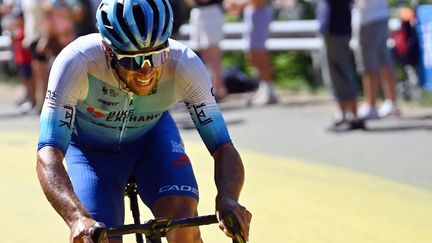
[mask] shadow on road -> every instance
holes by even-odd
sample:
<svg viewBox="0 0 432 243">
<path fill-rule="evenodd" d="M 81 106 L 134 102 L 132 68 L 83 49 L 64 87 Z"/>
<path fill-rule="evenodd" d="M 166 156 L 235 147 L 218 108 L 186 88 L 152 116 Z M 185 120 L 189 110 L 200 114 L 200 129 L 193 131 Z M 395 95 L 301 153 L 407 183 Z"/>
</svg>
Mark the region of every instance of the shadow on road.
<svg viewBox="0 0 432 243">
<path fill-rule="evenodd" d="M 422 115 L 414 116 L 402 117 L 399 119 L 404 120 L 432 120 L 432 114 L 428 114 L 430 115 Z"/>
<path fill-rule="evenodd" d="M 406 131 L 421 130 L 432 131 L 432 125 L 417 125 L 413 124 L 415 125 L 398 125 L 382 127 L 369 127 L 365 130 L 363 131 L 367 132 L 380 133 L 393 132 Z"/>
<path fill-rule="evenodd" d="M 5 120 L 10 120 L 23 117 L 28 115 L 17 112 L 7 112 L 5 113 L 0 113 L 0 121 Z"/>
<path fill-rule="evenodd" d="M 316 99 L 312 100 L 301 100 L 293 101 L 281 102 L 277 105 L 283 106 L 290 107 L 301 107 L 314 106 L 328 104 L 329 100 L 327 99 Z"/>
<path fill-rule="evenodd" d="M 187 130 L 196 129 L 194 124 L 190 118 L 186 118 L 188 119 L 176 119 L 176 122 L 180 130 L 181 129 Z M 237 125 L 244 123 L 245 120 L 243 119 L 226 119 L 225 121 L 228 126 Z"/>
<path fill-rule="evenodd" d="M 413 115 L 405 116 L 394 118 L 383 119 L 375 121 L 370 121 L 366 131 L 374 133 L 401 132 L 419 130 L 432 131 L 432 123 L 429 121 L 432 120 L 432 114 L 423 114 L 421 115 Z"/>
</svg>

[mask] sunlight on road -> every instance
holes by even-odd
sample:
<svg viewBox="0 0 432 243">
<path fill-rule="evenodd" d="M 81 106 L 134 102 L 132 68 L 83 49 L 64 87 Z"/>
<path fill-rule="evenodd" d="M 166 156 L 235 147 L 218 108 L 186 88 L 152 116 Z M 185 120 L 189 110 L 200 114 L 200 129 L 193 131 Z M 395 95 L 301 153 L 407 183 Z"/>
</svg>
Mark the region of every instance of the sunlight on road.
<svg viewBox="0 0 432 243">
<path fill-rule="evenodd" d="M 277 242 L 320 243 L 324 242 L 339 243 L 363 243 L 376 242 L 383 243 L 428 242 L 432 237 L 432 192 L 392 182 L 360 173 L 323 165 L 256 153 L 239 148 L 246 167 L 246 181 L 240 201 L 248 207 L 253 214 L 250 241 L 260 243 Z M 36 133 L 15 133 L 2 131 L 0 135 L 0 151 L 3 156 L 0 166 L 0 208 L 2 212 L 0 219 L 0 226 L 5 234 L 0 234 L 0 242 L 16 243 L 21 242 L 67 242 L 68 236 L 67 226 L 51 207 L 43 195 L 39 185 L 35 171 Z M 213 181 L 213 163 L 204 145 L 185 141 L 186 147 L 194 166 L 200 187 L 200 214 L 210 214 L 214 212 L 214 203 L 215 189 Z M 215 225 L 202 227 L 202 232 L 205 242 L 215 243 L 230 242 Z M 142 220 L 150 218 L 148 210 L 142 208 Z M 126 237 L 125 242 L 133 243 L 133 237 Z M 132 223 L 127 208 L 128 223 Z"/>
</svg>

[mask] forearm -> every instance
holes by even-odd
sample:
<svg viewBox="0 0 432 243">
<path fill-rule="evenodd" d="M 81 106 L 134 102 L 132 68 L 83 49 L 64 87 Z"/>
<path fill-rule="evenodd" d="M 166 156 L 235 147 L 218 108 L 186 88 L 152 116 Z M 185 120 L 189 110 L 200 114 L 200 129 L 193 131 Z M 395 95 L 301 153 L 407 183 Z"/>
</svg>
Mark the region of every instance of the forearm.
<svg viewBox="0 0 432 243">
<path fill-rule="evenodd" d="M 217 199 L 232 199 L 238 201 L 240 194 L 244 181 L 244 168 L 240 156 L 234 146 L 230 144 L 224 144 L 219 147 L 213 155 L 215 162 L 215 181 L 217 189 Z"/>
<path fill-rule="evenodd" d="M 64 156 L 62 152 L 58 149 L 53 147 L 44 147 L 38 151 L 37 162 L 36 168 L 39 180 L 43 190 L 48 200 L 56 211 L 57 211 L 69 226 L 69 227 L 81 217 L 90 217 L 88 213 L 82 205 L 73 191 L 73 188 L 70 180 L 62 163 Z"/>
</svg>

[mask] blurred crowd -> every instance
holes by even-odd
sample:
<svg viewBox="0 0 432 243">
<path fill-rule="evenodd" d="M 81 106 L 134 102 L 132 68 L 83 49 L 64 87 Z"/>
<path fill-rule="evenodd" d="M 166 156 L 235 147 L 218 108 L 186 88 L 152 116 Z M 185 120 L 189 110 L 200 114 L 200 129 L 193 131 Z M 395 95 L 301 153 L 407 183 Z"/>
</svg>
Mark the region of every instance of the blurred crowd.
<svg viewBox="0 0 432 243">
<path fill-rule="evenodd" d="M 398 62 L 414 71 L 408 72 L 415 75 L 419 58 L 418 47 L 409 42 L 410 54 L 405 54 L 407 47 L 400 47 L 407 37 L 400 33 L 391 33 L 387 27 L 391 13 L 387 0 L 349 0 L 343 1 L 329 0 L 170 0 L 175 12 L 173 39 L 178 37 L 181 24 L 190 23 L 190 43 L 206 65 L 212 78 L 215 98 L 219 102 L 223 102 L 229 94 L 226 84 L 220 44 L 224 36 L 222 27 L 228 17 L 244 23 L 243 37 L 245 58 L 249 61 L 258 84 L 254 93 L 248 102 L 252 107 L 277 103 L 279 99 L 274 88 L 274 72 L 270 54 L 265 44 L 271 33 L 269 29 L 270 23 L 276 19 L 295 19 L 300 17 L 299 5 L 306 4 L 311 5 L 320 26 L 318 32 L 324 43 L 324 62 L 331 81 L 329 86 L 335 98 L 338 110 L 331 128 L 337 130 L 364 129 L 364 121 L 394 115 L 400 115 L 401 111 L 397 105 L 397 82 L 393 62 Z M 57 54 L 69 43 L 80 36 L 96 32 L 95 13 L 100 0 L 1 0 L 0 10 L 2 33 L 10 35 L 13 41 L 14 61 L 18 75 L 26 91 L 24 96 L 17 99 L 17 105 L 22 113 L 39 113 L 45 94 L 50 64 Z M 397 15 L 401 21 L 401 30 L 415 31 L 415 9 L 420 1 L 399 1 L 406 3 Z M 388 48 L 387 41 L 391 34 L 395 41 L 393 50 Z M 358 104 L 360 90 L 364 95 L 364 103 Z M 352 36 L 357 41 L 355 47 L 352 46 Z M 409 32 L 410 36 L 417 35 Z M 378 100 L 382 95 L 383 101 Z"/>
<path fill-rule="evenodd" d="M 63 48 L 77 37 L 91 33 L 96 32 L 95 14 L 99 1 L 91 0 L 4 0 L 1 4 L 0 11 L 2 18 L 2 32 L 7 33 L 11 36 L 13 49 L 15 66 L 19 77 L 25 88 L 25 95 L 17 100 L 17 104 L 20 112 L 38 114 L 42 106 L 45 96 L 48 80 L 49 71 L 51 62 L 55 57 Z"/>
</svg>

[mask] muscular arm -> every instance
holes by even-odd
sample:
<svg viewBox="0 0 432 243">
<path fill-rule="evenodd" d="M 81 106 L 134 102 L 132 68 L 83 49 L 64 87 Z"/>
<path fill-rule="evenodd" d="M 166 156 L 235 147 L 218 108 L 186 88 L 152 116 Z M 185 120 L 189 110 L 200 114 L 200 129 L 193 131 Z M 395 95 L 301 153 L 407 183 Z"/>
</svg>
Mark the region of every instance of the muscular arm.
<svg viewBox="0 0 432 243">
<path fill-rule="evenodd" d="M 60 150 L 54 147 L 47 146 L 42 148 L 38 152 L 36 168 L 39 180 L 43 190 L 48 200 L 54 208 L 61 216 L 63 218 L 70 228 L 72 228 L 74 223 L 78 221 L 81 218 L 90 218 L 88 213 L 79 201 L 73 190 L 71 182 L 62 163 L 64 155 Z"/>
<path fill-rule="evenodd" d="M 220 145 L 213 154 L 215 162 L 215 181 L 217 189 L 216 204 L 216 214 L 219 220 L 219 227 L 224 231 L 226 235 L 231 236 L 231 232 L 229 232 L 224 222 L 223 222 L 220 213 L 226 210 L 231 210 L 239 222 L 242 234 L 247 241 L 249 238 L 249 226 L 252 215 L 247 209 L 238 202 L 240 194 L 244 181 L 244 168 L 240 157 L 237 151 L 231 143 L 225 143 L 227 144 Z"/>
<path fill-rule="evenodd" d="M 189 49 L 187 49 L 179 62 L 176 73 L 176 77 L 178 78 L 177 85 L 179 96 L 186 102 L 187 108 L 198 131 L 207 148 L 214 158 L 214 178 L 217 189 L 216 204 L 216 212 L 219 222 L 219 227 L 228 235 L 232 234 L 228 230 L 220 216 L 220 212 L 227 210 L 231 210 L 239 222 L 244 236 L 248 238 L 251 215 L 249 211 L 238 202 L 240 194 L 244 181 L 244 168 L 240 157 L 237 151 L 232 144 L 225 122 L 211 91 L 212 87 L 210 77 L 200 59 Z"/>
<path fill-rule="evenodd" d="M 244 170 L 242 162 L 240 157 L 237 151 L 232 144 L 223 144 L 215 151 L 213 155 L 215 162 L 215 181 L 217 189 L 217 201 L 224 199 L 229 199 L 237 201 L 239 197 L 244 181 Z"/>
</svg>

